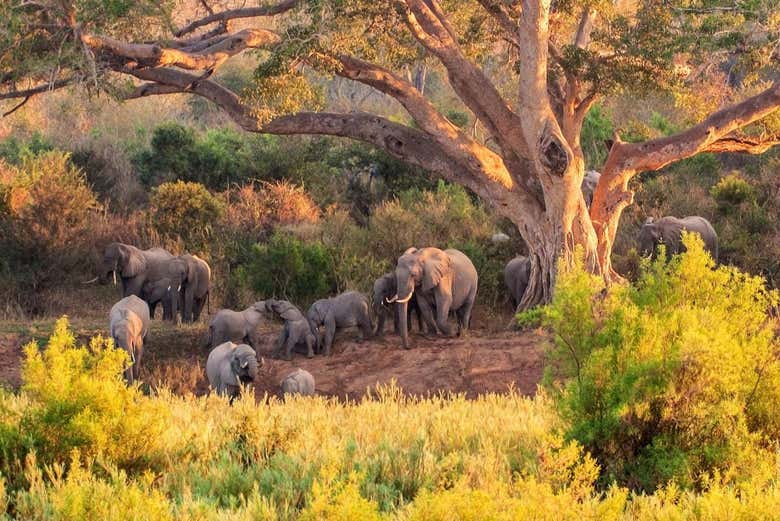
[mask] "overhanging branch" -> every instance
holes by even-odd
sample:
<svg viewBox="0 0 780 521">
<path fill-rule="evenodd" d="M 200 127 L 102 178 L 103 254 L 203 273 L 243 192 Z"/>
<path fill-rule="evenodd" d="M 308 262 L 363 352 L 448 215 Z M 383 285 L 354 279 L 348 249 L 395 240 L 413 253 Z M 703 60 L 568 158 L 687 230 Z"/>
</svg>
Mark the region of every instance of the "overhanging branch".
<svg viewBox="0 0 780 521">
<path fill-rule="evenodd" d="M 190 33 L 199 28 L 213 23 L 222 22 L 226 22 L 230 20 L 245 18 L 251 18 L 278 15 L 290 10 L 296 6 L 300 0 L 285 0 L 277 4 L 247 8 L 236 9 L 215 13 L 195 21 L 180 29 L 175 34 L 176 37 L 180 37 L 186 34 Z"/>
<path fill-rule="evenodd" d="M 61 79 L 31 88 L 22 90 L 16 90 L 0 93 L 0 100 L 5 99 L 10 99 L 27 98 L 42 93 L 58 89 L 66 86 L 74 82 L 76 78 L 67 78 L 65 79 Z"/>
</svg>

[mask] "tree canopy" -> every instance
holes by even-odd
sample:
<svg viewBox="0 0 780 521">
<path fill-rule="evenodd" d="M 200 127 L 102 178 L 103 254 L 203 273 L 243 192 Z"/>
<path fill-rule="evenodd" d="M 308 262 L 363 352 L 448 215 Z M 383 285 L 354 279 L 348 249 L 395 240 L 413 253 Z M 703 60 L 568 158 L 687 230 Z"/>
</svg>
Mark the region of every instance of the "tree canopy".
<svg viewBox="0 0 780 521">
<path fill-rule="evenodd" d="M 774 0 L 522 0 L 289 0 L 252 6 L 206 0 L 8 0 L 0 8 L 0 99 L 16 99 L 5 112 L 11 113 L 32 96 L 74 84 L 123 99 L 188 92 L 216 103 L 245 131 L 281 134 L 318 134 L 342 136 L 368 142 L 439 177 L 467 186 L 516 224 L 530 250 L 533 277 L 522 306 L 550 300 L 557 260 L 562 252 L 567 259 L 576 244 L 584 248 L 588 268 L 610 280 L 615 276 L 609 259 L 621 213 L 634 199 L 628 183 L 635 175 L 702 152 L 763 152 L 780 141 L 780 85 L 778 73 L 780 14 Z M 580 140 L 584 119 L 595 102 L 612 95 L 633 96 L 663 95 L 680 110 L 689 129 L 635 143 L 618 131 L 612 140 L 591 208 L 587 208 L 579 189 L 586 166 Z M 321 88 L 336 76 L 368 86 L 394 100 L 408 112 L 408 121 L 394 121 L 380 114 L 330 111 Z M 469 125 L 457 124 L 423 92 L 412 71 L 421 66 L 438 68 L 469 117 Z M 250 53 L 256 64 L 251 84 L 236 91 L 220 81 L 218 70 L 228 59 Z"/>
</svg>

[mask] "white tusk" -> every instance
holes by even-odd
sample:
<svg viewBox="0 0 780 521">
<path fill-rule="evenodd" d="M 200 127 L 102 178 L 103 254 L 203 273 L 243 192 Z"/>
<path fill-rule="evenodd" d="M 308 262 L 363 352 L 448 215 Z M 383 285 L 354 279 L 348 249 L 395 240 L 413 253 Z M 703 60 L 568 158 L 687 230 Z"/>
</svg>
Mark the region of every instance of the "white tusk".
<svg viewBox="0 0 780 521">
<path fill-rule="evenodd" d="M 177 289 L 177 292 L 180 292 L 181 290 L 181 285 L 179 285 Z"/>
<path fill-rule="evenodd" d="M 385 301 L 388 303 L 393 303 L 397 301 L 398 300 L 398 296 L 396 293 L 396 295 L 390 298 L 391 299 L 385 298 Z"/>
<path fill-rule="evenodd" d="M 168 291 L 169 292 L 171 288 L 170 284 L 169 286 L 168 286 L 166 291 Z"/>
<path fill-rule="evenodd" d="M 95 277 L 95 278 L 88 281 L 85 281 L 81 283 L 83 284 L 91 284 L 97 281 L 99 277 Z"/>
<path fill-rule="evenodd" d="M 406 303 L 412 298 L 414 291 L 413 289 L 408 296 L 404 299 L 400 299 L 396 300 L 396 303 Z"/>
<path fill-rule="evenodd" d="M 117 283 L 116 270 L 112 271 L 113 279 L 113 284 L 116 285 L 117 285 Z"/>
</svg>

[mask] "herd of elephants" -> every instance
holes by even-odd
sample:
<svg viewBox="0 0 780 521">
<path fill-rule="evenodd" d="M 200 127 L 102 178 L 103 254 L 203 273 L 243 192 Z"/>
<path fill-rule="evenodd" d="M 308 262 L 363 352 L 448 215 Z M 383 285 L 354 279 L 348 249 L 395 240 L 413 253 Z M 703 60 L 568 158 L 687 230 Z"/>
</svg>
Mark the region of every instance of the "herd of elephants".
<svg viewBox="0 0 780 521">
<path fill-rule="evenodd" d="M 384 334 L 386 318 L 392 317 L 396 334 L 400 335 L 403 347 L 408 348 L 411 317 L 416 316 L 419 330 L 430 334 L 459 335 L 469 327 L 478 287 L 478 273 L 470 259 L 457 249 L 419 248 L 411 247 L 399 257 L 394 271 L 385 274 L 374 282 L 371 299 L 359 292 L 350 291 L 314 302 L 305 314 L 290 301 L 274 299 L 260 300 L 240 312 L 221 308 L 210 320 L 205 343 L 210 350 L 206 364 L 206 374 L 213 390 L 232 399 L 240 393 L 241 385 L 254 381 L 263 362 L 256 352 L 259 342 L 258 328 L 264 318 L 277 317 L 284 322 L 271 355 L 291 360 L 294 351 L 299 350 L 309 358 L 317 354 L 330 355 L 336 330 L 357 327 L 361 338 Z M 211 285 L 211 270 L 204 260 L 189 254 L 176 256 L 161 248 L 142 250 L 131 245 L 112 243 L 106 247 L 98 276 L 90 282 L 106 283 L 120 279 L 123 298 L 111 308 L 109 319 L 110 333 L 116 346 L 129 352 L 130 364 L 124 373 L 128 384 L 138 379 L 144 341 L 157 305 L 162 304 L 164 320 L 195 322 L 208 302 Z M 668 256 L 682 251 L 681 235 L 683 231 L 698 233 L 712 256 L 717 262 L 718 238 L 710 223 L 701 216 L 665 217 L 657 220 L 647 219 L 638 236 L 639 253 L 645 256 L 654 255 L 659 244 L 664 244 Z M 512 304 L 516 307 L 525 292 L 531 270 L 531 259 L 518 255 L 505 266 L 504 278 Z M 314 376 L 298 368 L 281 382 L 281 393 L 311 395 L 315 390 Z M 589 172 L 583 184 L 586 202 L 590 202 L 587 183 L 594 178 Z M 456 318 L 457 330 L 448 323 L 451 313 Z M 378 322 L 374 328 L 372 313 Z"/>
</svg>

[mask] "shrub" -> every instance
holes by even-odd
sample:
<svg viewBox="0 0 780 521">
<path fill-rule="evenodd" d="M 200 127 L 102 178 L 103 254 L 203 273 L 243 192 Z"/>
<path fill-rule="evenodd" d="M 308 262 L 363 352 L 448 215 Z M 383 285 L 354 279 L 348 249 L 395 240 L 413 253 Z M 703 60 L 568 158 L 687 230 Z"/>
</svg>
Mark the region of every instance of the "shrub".
<svg viewBox="0 0 780 521">
<path fill-rule="evenodd" d="M 728 212 L 731 208 L 747 202 L 755 202 L 756 195 L 753 186 L 747 181 L 740 176 L 738 172 L 732 172 L 719 180 L 710 190 L 710 194 L 717 202 L 721 211 Z"/>
<path fill-rule="evenodd" d="M 685 235 L 686 254 L 674 257 L 667 265 L 662 258 L 647 266 L 636 287 L 616 288 L 605 296 L 601 281 L 580 268 L 559 274 L 554 301 L 544 312 L 543 323 L 555 333 L 554 366 L 567 381 L 558 398 L 562 414 L 570 423 L 569 436 L 579 441 L 596 457 L 603 469 L 602 482 L 617 481 L 636 489 L 651 491 L 671 480 L 683 486 L 705 486 L 705 477 L 716 472 L 727 481 L 768 478 L 774 472 L 761 462 L 771 457 L 767 443 L 780 437 L 780 421 L 770 412 L 780 398 L 780 361 L 770 313 L 779 296 L 765 289 L 763 280 L 724 266 L 715 269 L 698 236 Z"/>
<path fill-rule="evenodd" d="M 278 231 L 265 243 L 256 245 L 253 250 L 252 260 L 243 268 L 243 276 L 247 278 L 250 286 L 263 298 L 279 297 L 301 304 L 308 304 L 332 291 L 334 284 L 332 276 L 332 260 L 326 247 L 319 241 L 305 242 L 287 233 Z"/>
<path fill-rule="evenodd" d="M 178 181 L 171 183 L 164 183 L 154 189 L 150 201 L 150 209 L 153 225 L 160 234 L 173 238 L 180 238 L 188 248 L 203 250 L 207 249 L 205 243 L 212 233 L 214 226 L 221 217 L 224 211 L 224 204 L 218 197 L 211 194 L 202 184 Z"/>
<path fill-rule="evenodd" d="M 80 269 L 91 255 L 91 244 L 101 208 L 81 172 L 69 162 L 69 156 L 62 152 L 50 152 L 37 156 L 25 156 L 19 166 L 10 166 L 0 163 L 0 276 L 0 292 L 18 300 L 27 311 L 40 312 L 39 295 L 55 282 L 59 284 L 75 272 L 83 273 Z"/>
</svg>

